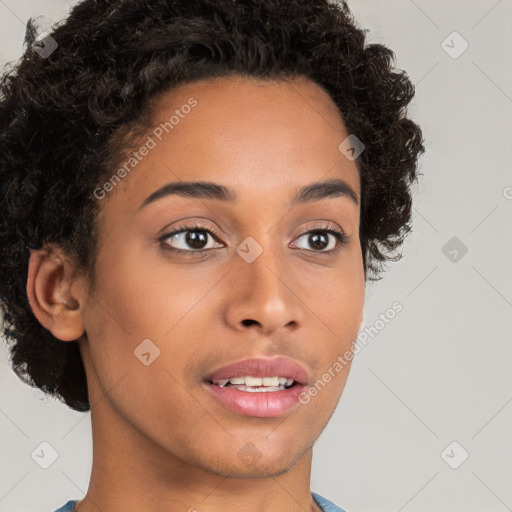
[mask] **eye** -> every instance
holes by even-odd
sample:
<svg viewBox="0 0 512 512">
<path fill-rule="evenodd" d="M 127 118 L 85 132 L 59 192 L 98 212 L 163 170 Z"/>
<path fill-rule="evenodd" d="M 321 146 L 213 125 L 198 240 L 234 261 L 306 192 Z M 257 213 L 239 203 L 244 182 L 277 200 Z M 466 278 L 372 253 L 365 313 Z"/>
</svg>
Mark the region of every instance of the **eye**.
<svg viewBox="0 0 512 512">
<path fill-rule="evenodd" d="M 313 252 L 336 254 L 342 247 L 348 243 L 348 237 L 341 231 L 335 228 L 330 224 L 328 224 L 309 231 L 298 237 L 298 240 L 303 239 L 306 241 L 306 245 L 313 247 Z M 312 250 L 307 247 L 298 247 L 310 251 Z M 332 235 L 330 240 L 328 235 Z"/>
<path fill-rule="evenodd" d="M 157 240 L 162 243 L 165 250 L 173 252 L 175 254 L 185 254 L 189 256 L 199 255 L 200 253 L 207 252 L 214 248 L 211 244 L 208 248 L 209 238 L 215 241 L 220 235 L 215 229 L 207 227 L 201 224 L 195 224 L 193 225 L 184 225 L 171 232 L 164 235 Z M 341 231 L 336 228 L 331 224 L 327 224 L 308 231 L 301 235 L 297 240 L 305 239 L 307 244 L 311 244 L 313 250 L 306 247 L 299 247 L 299 249 L 304 249 L 309 252 L 326 253 L 332 255 L 338 253 L 341 248 L 349 242 L 348 237 Z"/>
<path fill-rule="evenodd" d="M 192 255 L 200 252 L 204 252 L 215 247 L 208 247 L 209 239 L 215 240 L 217 233 L 214 229 L 198 224 L 194 225 L 185 225 L 175 230 L 160 237 L 158 241 L 163 242 L 164 249 L 171 251 L 176 254 L 185 254 Z M 171 242 L 179 247 L 171 245 Z"/>
</svg>

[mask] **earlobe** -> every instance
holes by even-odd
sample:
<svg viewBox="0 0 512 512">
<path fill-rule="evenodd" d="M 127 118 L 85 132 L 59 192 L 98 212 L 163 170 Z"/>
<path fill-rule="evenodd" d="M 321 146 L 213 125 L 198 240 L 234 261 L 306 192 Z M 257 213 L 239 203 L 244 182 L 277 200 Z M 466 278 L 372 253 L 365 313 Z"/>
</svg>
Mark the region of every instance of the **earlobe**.
<svg viewBox="0 0 512 512">
<path fill-rule="evenodd" d="M 73 282 L 73 266 L 69 259 L 58 249 L 49 248 L 49 249 L 30 250 L 26 290 L 28 299 L 34 314 L 43 327 L 47 329 L 57 338 L 63 341 L 71 341 L 80 338 L 84 332 L 83 311 L 79 300 L 71 295 L 71 289 Z"/>
</svg>

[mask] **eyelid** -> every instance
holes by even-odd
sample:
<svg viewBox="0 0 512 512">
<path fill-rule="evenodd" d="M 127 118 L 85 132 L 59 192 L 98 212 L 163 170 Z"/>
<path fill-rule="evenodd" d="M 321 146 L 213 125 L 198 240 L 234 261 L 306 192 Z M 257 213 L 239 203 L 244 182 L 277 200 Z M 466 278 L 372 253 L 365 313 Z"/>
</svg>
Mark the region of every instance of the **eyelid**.
<svg viewBox="0 0 512 512">
<path fill-rule="evenodd" d="M 336 224 L 330 221 L 322 221 L 318 220 L 316 221 L 312 221 L 307 223 L 307 228 L 302 228 L 299 234 L 294 237 L 296 238 L 312 232 L 319 231 L 333 231 L 345 234 L 343 230 Z"/>
<path fill-rule="evenodd" d="M 178 227 L 174 229 L 163 237 L 167 237 L 172 234 L 176 234 L 188 231 L 203 231 L 210 232 L 217 237 L 221 237 L 220 232 L 216 228 L 211 225 L 202 223 L 201 221 L 185 221 L 185 223 Z"/>
</svg>

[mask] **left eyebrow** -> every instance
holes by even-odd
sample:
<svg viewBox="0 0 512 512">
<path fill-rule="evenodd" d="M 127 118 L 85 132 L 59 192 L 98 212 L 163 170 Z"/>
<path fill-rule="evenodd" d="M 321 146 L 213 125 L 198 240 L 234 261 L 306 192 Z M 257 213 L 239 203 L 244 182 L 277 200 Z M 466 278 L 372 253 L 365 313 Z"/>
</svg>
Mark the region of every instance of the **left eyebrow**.
<svg viewBox="0 0 512 512">
<path fill-rule="evenodd" d="M 347 182 L 341 179 L 332 179 L 324 181 L 310 184 L 301 188 L 291 200 L 291 205 L 302 204 L 310 202 L 317 201 L 328 198 L 345 197 L 351 200 L 355 205 L 359 205 L 359 200 L 357 194 Z"/>
<path fill-rule="evenodd" d="M 175 195 L 197 199 L 214 199 L 227 202 L 235 202 L 237 199 L 236 193 L 231 189 L 223 185 L 207 181 L 197 181 L 193 182 L 172 182 L 167 184 L 150 194 L 137 209 L 137 211 L 149 204 L 169 195 Z M 346 181 L 339 179 L 332 179 L 307 185 L 298 190 L 291 201 L 291 205 L 303 204 L 328 198 L 345 197 L 351 200 L 354 204 L 359 205 L 359 200 L 356 193 L 353 189 Z"/>
</svg>

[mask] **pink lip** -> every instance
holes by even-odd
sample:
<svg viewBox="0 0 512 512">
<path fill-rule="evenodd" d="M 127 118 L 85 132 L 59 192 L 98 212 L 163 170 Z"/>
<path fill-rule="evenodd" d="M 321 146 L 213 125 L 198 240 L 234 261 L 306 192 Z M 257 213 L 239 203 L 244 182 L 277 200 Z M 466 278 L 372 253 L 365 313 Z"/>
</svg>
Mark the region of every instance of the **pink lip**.
<svg viewBox="0 0 512 512">
<path fill-rule="evenodd" d="M 309 376 L 307 371 L 302 366 L 295 362 L 281 356 L 269 358 L 251 358 L 223 367 L 215 371 L 206 378 L 206 381 L 218 382 L 221 379 L 227 379 L 232 377 L 249 376 L 260 377 L 273 376 L 293 378 L 296 383 L 301 384 L 307 384 L 309 381 Z"/>
<path fill-rule="evenodd" d="M 261 417 L 274 417 L 282 414 L 289 410 L 297 404 L 300 393 L 305 390 L 310 379 L 308 372 L 299 364 L 289 359 L 282 357 L 272 358 L 252 358 L 215 370 L 206 380 L 205 385 L 207 390 L 226 407 L 242 415 Z M 295 382 L 292 387 L 280 391 L 258 392 L 249 392 L 230 387 L 220 387 L 212 383 L 224 379 L 241 376 L 268 377 L 275 376 L 293 378 Z"/>
<path fill-rule="evenodd" d="M 295 384 L 290 388 L 280 391 L 258 392 L 248 392 L 229 387 L 220 387 L 211 383 L 205 383 L 206 388 L 217 400 L 228 408 L 238 413 L 246 416 L 265 417 L 274 417 L 279 416 L 287 411 L 299 403 L 298 398 L 301 392 L 307 389 L 307 385 Z"/>
</svg>

